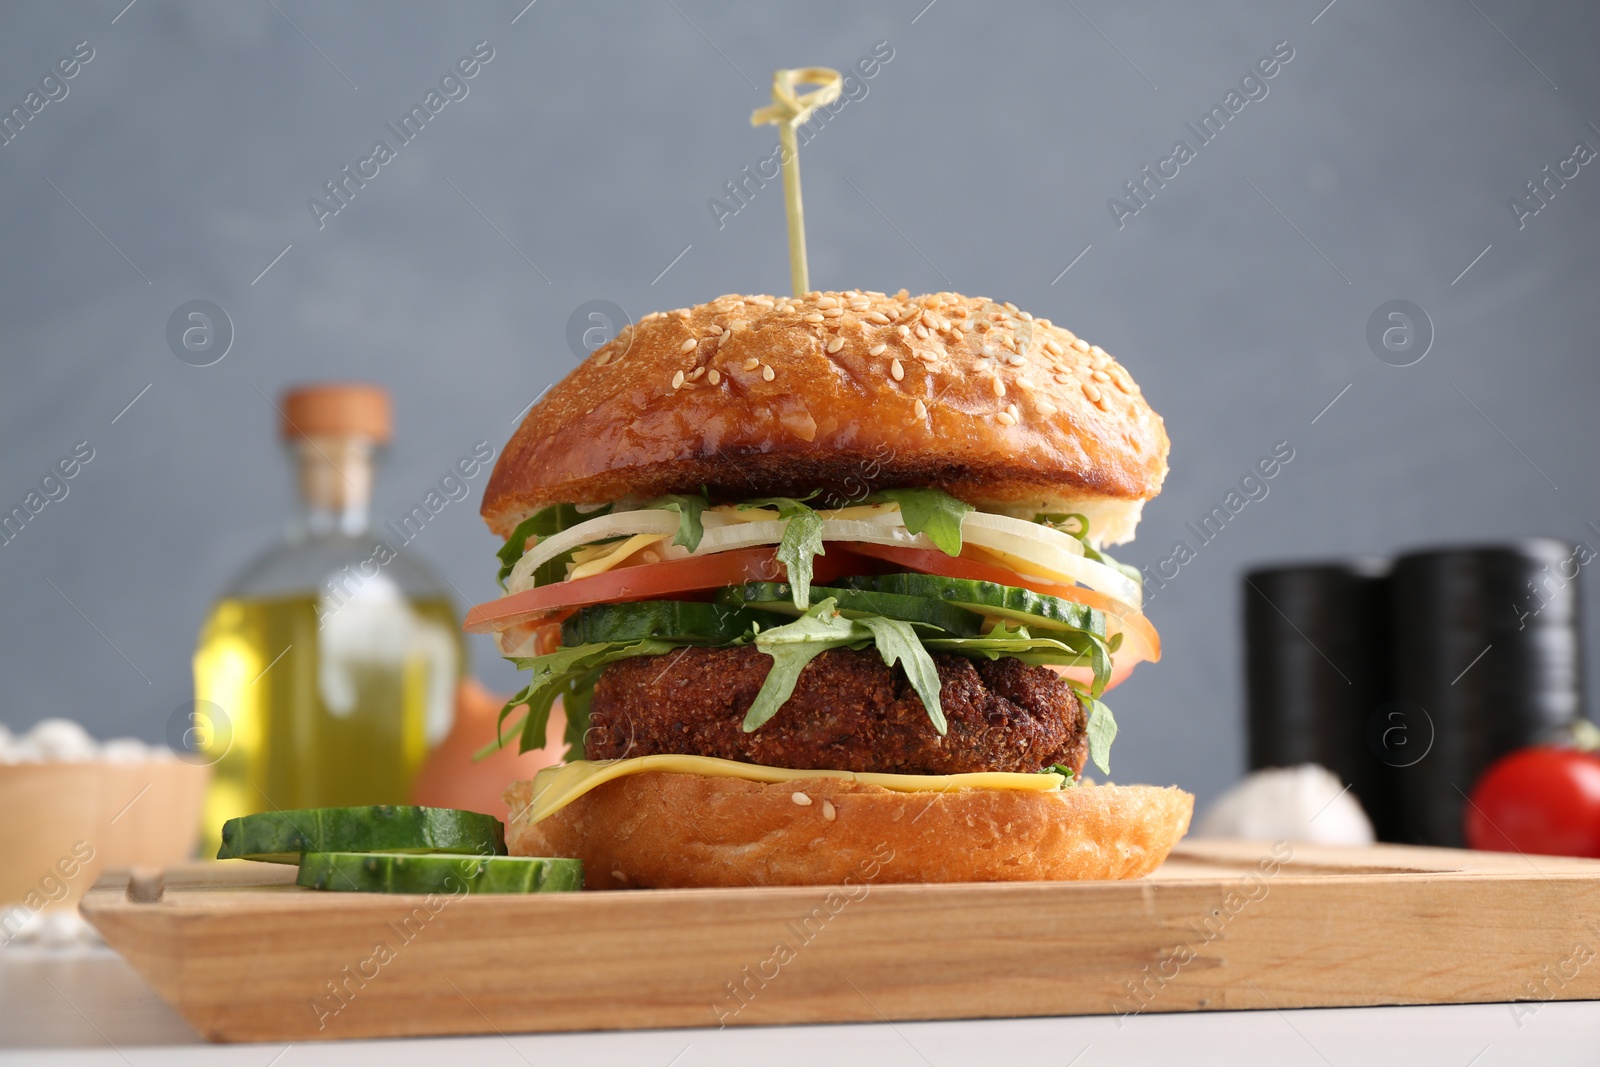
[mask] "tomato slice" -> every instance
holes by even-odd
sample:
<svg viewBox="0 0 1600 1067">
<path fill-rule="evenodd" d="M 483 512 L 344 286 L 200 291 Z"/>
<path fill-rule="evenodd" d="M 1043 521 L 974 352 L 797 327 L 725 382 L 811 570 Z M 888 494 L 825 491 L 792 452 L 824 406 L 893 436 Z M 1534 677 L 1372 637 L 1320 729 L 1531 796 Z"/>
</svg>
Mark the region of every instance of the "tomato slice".
<svg viewBox="0 0 1600 1067">
<path fill-rule="evenodd" d="M 658 598 L 755 581 L 786 581 L 786 572 L 773 547 L 758 547 L 617 568 L 591 577 L 565 581 L 520 592 L 471 608 L 462 627 L 469 633 L 483 633 L 503 630 L 564 610 L 595 604 Z M 822 584 L 872 565 L 839 546 L 834 546 L 813 562 L 813 581 Z"/>
<path fill-rule="evenodd" d="M 993 582 L 998 584 L 1024 587 L 1040 593 L 1080 603 L 1100 610 L 1121 624 L 1125 645 L 1115 658 L 1118 662 L 1158 661 L 1160 657 L 1160 638 L 1155 628 L 1141 612 L 1129 612 L 1126 605 L 1112 597 L 1084 587 L 1052 583 L 1021 575 L 996 565 L 961 556 L 953 557 L 940 551 L 861 543 L 854 543 L 851 550 L 861 555 L 894 563 L 906 568 L 940 576 Z"/>
</svg>

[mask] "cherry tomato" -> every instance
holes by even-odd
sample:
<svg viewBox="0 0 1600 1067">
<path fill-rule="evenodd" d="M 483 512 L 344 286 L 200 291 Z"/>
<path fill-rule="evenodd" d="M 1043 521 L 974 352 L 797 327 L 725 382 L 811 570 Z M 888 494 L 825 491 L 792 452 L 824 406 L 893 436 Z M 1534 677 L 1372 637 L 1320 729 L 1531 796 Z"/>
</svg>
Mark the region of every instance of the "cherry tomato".
<svg viewBox="0 0 1600 1067">
<path fill-rule="evenodd" d="M 1493 764 L 1478 781 L 1465 812 L 1465 839 L 1475 849 L 1600 858 L 1600 758 L 1574 749 L 1540 745 L 1514 752 Z"/>
</svg>

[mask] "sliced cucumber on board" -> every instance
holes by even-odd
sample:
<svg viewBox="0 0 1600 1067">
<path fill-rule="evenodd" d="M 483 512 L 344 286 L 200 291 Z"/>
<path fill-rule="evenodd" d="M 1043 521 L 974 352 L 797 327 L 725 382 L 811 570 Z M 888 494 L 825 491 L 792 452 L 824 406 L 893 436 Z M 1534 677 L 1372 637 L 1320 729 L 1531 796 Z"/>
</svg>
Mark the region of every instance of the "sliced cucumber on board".
<svg viewBox="0 0 1600 1067">
<path fill-rule="evenodd" d="M 813 585 L 809 599 L 814 604 L 831 597 L 836 600 L 836 608 L 845 618 L 872 615 L 909 622 L 928 624 L 957 637 L 976 637 L 982 630 L 983 616 L 942 600 L 922 595 L 909 595 L 872 589 L 842 587 L 838 588 Z M 795 616 L 801 613 L 793 607 L 791 588 L 788 583 L 761 582 L 729 587 L 718 594 L 718 602 Z"/>
<path fill-rule="evenodd" d="M 625 603 L 596 605 L 581 609 L 562 622 L 562 644 L 569 647 L 594 643 L 628 643 L 652 638 L 714 644 L 728 643 L 753 630 L 758 620 L 764 626 L 779 624 L 784 620 L 760 615 L 726 604 L 664 600 L 650 600 Z"/>
<path fill-rule="evenodd" d="M 841 583 L 852 588 L 934 599 L 987 616 L 1042 629 L 1086 631 L 1104 637 L 1106 633 L 1105 613 L 1079 603 L 1021 588 L 991 582 L 915 573 L 892 573 L 841 579 Z"/>
<path fill-rule="evenodd" d="M 222 829 L 217 859 L 239 858 L 291 864 L 299 863 L 302 852 L 333 852 L 459 853 L 477 855 L 502 855 L 506 852 L 503 824 L 491 815 L 461 810 L 412 806 L 376 805 L 361 807 L 306 809 L 260 813 L 227 820 Z"/>
<path fill-rule="evenodd" d="M 478 894 L 516 894 L 575 891 L 583 887 L 583 866 L 579 859 L 401 853 L 309 852 L 301 860 L 296 884 L 313 889 L 335 891 L 458 895 L 463 892 Z"/>
</svg>

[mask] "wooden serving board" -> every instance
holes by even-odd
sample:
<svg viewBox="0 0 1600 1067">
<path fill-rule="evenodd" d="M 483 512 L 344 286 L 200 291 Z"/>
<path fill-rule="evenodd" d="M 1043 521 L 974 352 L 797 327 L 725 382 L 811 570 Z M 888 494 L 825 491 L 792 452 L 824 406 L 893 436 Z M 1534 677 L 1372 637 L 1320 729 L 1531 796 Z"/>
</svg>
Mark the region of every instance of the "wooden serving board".
<svg viewBox="0 0 1600 1067">
<path fill-rule="evenodd" d="M 642 891 L 454 899 L 411 897 L 315 892 L 293 886 L 294 868 L 238 861 L 169 870 L 159 898 L 111 874 L 83 899 L 80 910 L 185 1019 L 214 1041 L 279 1041 L 416 1035 L 1370 1005 L 1515 1001 L 1590 999 L 1600 996 L 1600 861 L 1383 846 L 1362 849 L 1199 841 L 1182 845 L 1154 876 L 1138 881 Z"/>
</svg>

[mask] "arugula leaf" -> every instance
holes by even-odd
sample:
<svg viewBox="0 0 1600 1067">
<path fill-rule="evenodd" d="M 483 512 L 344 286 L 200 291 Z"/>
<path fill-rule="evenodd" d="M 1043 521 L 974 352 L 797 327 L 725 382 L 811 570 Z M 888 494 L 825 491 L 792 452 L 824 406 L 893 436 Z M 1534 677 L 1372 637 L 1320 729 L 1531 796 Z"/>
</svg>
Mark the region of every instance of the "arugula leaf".
<svg viewBox="0 0 1600 1067">
<path fill-rule="evenodd" d="M 474 757 L 481 758 L 506 744 L 505 721 L 517 707 L 526 706 L 527 710 L 518 724 L 521 731 L 520 751 L 525 752 L 545 745 L 549 717 L 555 698 L 565 696 L 577 699 L 587 729 L 587 696 L 601 667 L 635 656 L 664 654 L 679 646 L 672 642 L 652 639 L 630 644 L 612 643 L 589 644 L 563 648 L 543 656 L 512 659 L 516 667 L 534 672 L 528 685 L 510 699 L 502 709 L 497 725 L 497 738 Z"/>
<path fill-rule="evenodd" d="M 803 667 L 823 651 L 871 640 L 872 632 L 837 613 L 834 598 L 829 598 L 814 606 L 794 622 L 759 632 L 755 638 L 756 647 L 775 661 L 742 723 L 743 732 L 752 732 L 770 720 L 791 696 Z"/>
<path fill-rule="evenodd" d="M 752 499 L 739 505 L 741 510 L 772 507 L 778 510 L 780 518 L 788 521 L 776 554 L 778 561 L 784 564 L 795 607 L 803 612 L 809 609 L 814 557 L 826 554 L 822 539 L 823 519 L 801 499 L 781 497 Z"/>
<path fill-rule="evenodd" d="M 1089 694 L 1096 698 L 1103 692 L 1111 672 L 1111 656 L 1105 642 L 1096 635 L 1085 631 L 1051 631 L 1050 636 L 1032 636 L 1025 626 L 1010 631 L 998 623 L 988 634 L 975 638 L 930 637 L 923 641 L 930 649 L 972 656 L 981 655 L 991 659 L 1012 657 L 1034 665 L 1089 665 L 1095 677 Z"/>
<path fill-rule="evenodd" d="M 497 577 L 502 588 L 515 565 L 525 552 L 529 537 L 545 538 L 588 520 L 608 513 L 611 509 L 610 505 L 581 513 L 574 504 L 564 503 L 546 507 L 521 522 L 496 554 L 501 564 Z"/>
<path fill-rule="evenodd" d="M 679 512 L 680 518 L 679 528 L 672 544 L 684 546 L 692 552 L 697 550 L 704 533 L 702 515 L 709 505 L 707 497 L 689 494 L 669 494 L 646 504 L 645 508 Z"/>
<path fill-rule="evenodd" d="M 595 668 L 572 680 L 564 689 L 562 694 L 566 725 L 564 740 L 567 746 L 562 759 L 571 759 L 575 750 L 579 759 L 584 758 L 586 738 L 590 723 L 589 713 L 594 686 L 604 668 Z"/>
<path fill-rule="evenodd" d="M 1069 766 L 1062 764 L 1054 764 L 1048 769 L 1048 773 L 1056 773 L 1062 775 L 1065 779 L 1061 787 L 1062 789 L 1071 788 L 1078 784 L 1076 772 Z"/>
<path fill-rule="evenodd" d="M 962 519 L 965 514 L 976 509 L 972 506 L 936 488 L 901 488 L 880 491 L 868 498 L 869 502 L 893 502 L 899 504 L 902 518 L 907 530 L 914 535 L 925 532 L 938 548 L 949 556 L 958 556 L 962 549 Z"/>
<path fill-rule="evenodd" d="M 930 719 L 941 736 L 946 735 L 948 727 L 941 703 L 941 684 L 935 664 L 910 623 L 877 616 L 862 616 L 853 620 L 871 631 L 876 646 L 885 663 L 892 668 L 899 662 L 926 709 Z"/>
<path fill-rule="evenodd" d="M 1088 719 L 1086 729 L 1091 761 L 1104 773 L 1109 774 L 1109 751 L 1118 731 L 1117 725 L 1109 708 L 1103 703 L 1093 697 L 1080 694 L 1080 698 L 1088 707 Z"/>
</svg>

